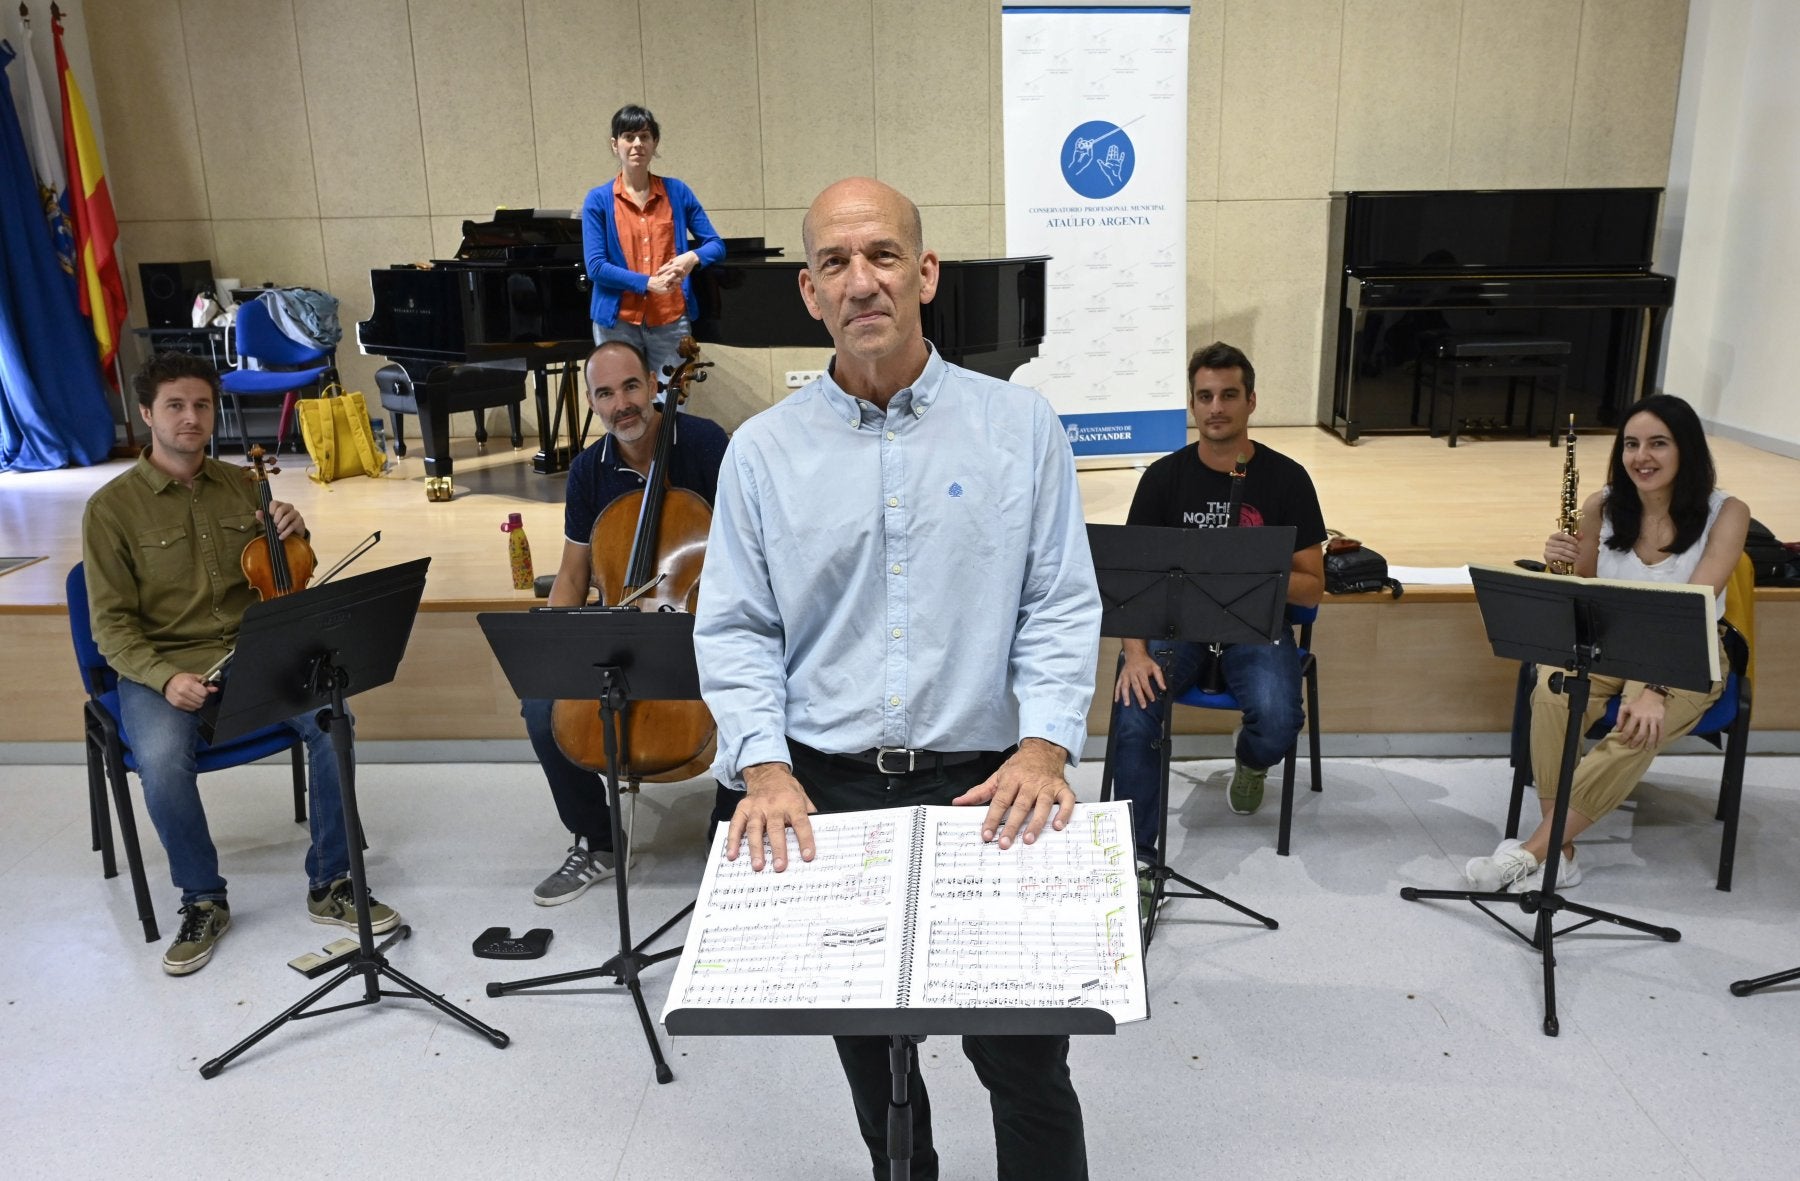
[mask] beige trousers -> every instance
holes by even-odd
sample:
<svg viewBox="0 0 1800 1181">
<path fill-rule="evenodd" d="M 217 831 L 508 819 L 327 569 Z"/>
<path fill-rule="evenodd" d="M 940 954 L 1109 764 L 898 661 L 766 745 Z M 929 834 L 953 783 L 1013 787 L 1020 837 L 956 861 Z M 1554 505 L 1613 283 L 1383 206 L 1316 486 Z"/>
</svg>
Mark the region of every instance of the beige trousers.
<svg viewBox="0 0 1800 1181">
<path fill-rule="evenodd" d="M 1691 729 L 1722 692 L 1723 682 L 1717 682 L 1704 694 L 1672 687 L 1666 701 L 1662 742 L 1654 748 L 1635 749 L 1625 743 L 1617 730 L 1609 732 L 1576 763 L 1569 809 L 1595 822 L 1624 802 L 1656 756 Z M 1547 688 L 1549 677 L 1560 669 L 1540 666 L 1538 683 L 1532 697 L 1531 752 L 1533 775 L 1541 800 L 1554 800 L 1560 770 L 1568 719 L 1568 698 Z M 1597 675 L 1590 677 L 1590 694 L 1581 728 L 1583 733 L 1601 716 L 1611 698 L 1622 694 L 1628 702 L 1643 690 L 1644 683 Z M 1726 667 L 1725 655 L 1721 651 L 1720 668 Z"/>
</svg>

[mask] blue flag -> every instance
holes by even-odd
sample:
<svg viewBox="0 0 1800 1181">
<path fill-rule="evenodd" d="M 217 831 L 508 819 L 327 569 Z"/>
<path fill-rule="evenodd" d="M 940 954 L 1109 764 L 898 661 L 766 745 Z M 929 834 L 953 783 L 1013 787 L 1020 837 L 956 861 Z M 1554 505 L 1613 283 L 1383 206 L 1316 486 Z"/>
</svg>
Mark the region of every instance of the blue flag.
<svg viewBox="0 0 1800 1181">
<path fill-rule="evenodd" d="M 92 332 L 80 311 L 68 278 L 58 261 L 45 223 L 45 211 L 5 72 L 15 54 L 10 44 L 0 40 L 0 470 L 36 471 L 99 463 L 108 457 L 114 438 L 114 426 Z"/>
</svg>

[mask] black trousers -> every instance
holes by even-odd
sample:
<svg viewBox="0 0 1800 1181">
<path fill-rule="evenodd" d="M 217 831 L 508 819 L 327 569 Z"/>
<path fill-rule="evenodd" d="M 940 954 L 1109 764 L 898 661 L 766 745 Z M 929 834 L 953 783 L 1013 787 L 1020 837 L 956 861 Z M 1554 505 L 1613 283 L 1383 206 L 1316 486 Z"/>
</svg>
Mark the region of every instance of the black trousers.
<svg viewBox="0 0 1800 1181">
<path fill-rule="evenodd" d="M 962 1047 L 990 1097 L 996 1144 L 997 1176 L 1003 1181 L 1082 1181 L 1088 1177 L 1081 1109 L 1068 1070 L 1069 1039 L 1060 1036 L 965 1036 Z M 922 805 L 944 805 L 990 776 L 1005 758 L 1004 752 L 934 771 L 894 776 L 790 742 L 793 772 L 821 813 Z M 860 1131 L 869 1151 L 876 1181 L 889 1178 L 886 1127 L 891 1088 L 888 1039 L 884 1037 L 836 1037 L 837 1050 L 851 1090 Z M 931 1131 L 929 1098 L 916 1064 L 908 1082 L 913 1114 L 913 1176 L 921 1181 L 936 1181 L 940 1173 Z M 982 810 L 970 808 L 970 824 L 978 823 Z"/>
</svg>

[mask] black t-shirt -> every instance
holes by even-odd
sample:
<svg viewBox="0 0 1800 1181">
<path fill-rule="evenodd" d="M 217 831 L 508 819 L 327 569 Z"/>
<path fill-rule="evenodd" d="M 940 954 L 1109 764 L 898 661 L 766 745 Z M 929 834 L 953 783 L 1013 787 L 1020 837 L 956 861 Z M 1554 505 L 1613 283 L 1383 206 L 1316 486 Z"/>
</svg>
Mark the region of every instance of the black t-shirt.
<svg viewBox="0 0 1800 1181">
<path fill-rule="evenodd" d="M 1141 477 L 1126 523 L 1132 526 L 1222 528 L 1227 525 L 1233 476 L 1207 468 L 1199 459 L 1196 445 L 1189 444 L 1153 462 Z M 1294 526 L 1296 551 L 1322 544 L 1327 536 L 1320 505 L 1310 477 L 1302 465 L 1260 442 L 1246 466 L 1240 516 L 1241 526 Z"/>
<path fill-rule="evenodd" d="M 565 505 L 565 538 L 580 545 L 588 545 L 600 512 L 620 496 L 644 486 L 645 478 L 624 463 L 610 436 L 604 436 L 575 457 L 567 479 Z M 729 439 L 725 431 L 711 420 L 682 412 L 677 419 L 677 433 L 669 454 L 669 486 L 698 492 L 711 506 L 716 496 L 717 477 Z"/>
</svg>

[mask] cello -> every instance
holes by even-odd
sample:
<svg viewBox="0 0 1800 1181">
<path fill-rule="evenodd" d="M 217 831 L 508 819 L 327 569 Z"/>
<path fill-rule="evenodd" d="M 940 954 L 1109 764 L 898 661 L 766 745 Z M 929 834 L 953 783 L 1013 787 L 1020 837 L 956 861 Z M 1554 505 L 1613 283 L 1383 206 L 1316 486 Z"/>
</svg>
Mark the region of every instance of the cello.
<svg viewBox="0 0 1800 1181">
<path fill-rule="evenodd" d="M 690 383 L 704 381 L 711 363 L 698 361 L 699 345 L 688 336 L 678 346 L 682 360 L 667 380 L 665 399 L 656 408 L 662 417 L 654 454 L 644 486 L 610 502 L 598 517 L 590 538 L 590 572 L 605 604 L 642 610 L 694 612 L 712 510 L 701 495 L 668 485 L 668 461 L 677 430 L 677 408 L 686 403 Z M 641 701 L 629 704 L 622 718 L 622 765 L 627 791 L 642 781 L 675 782 L 700 774 L 711 761 L 715 725 L 703 701 Z M 594 772 L 607 770 L 598 700 L 557 700 L 552 709 L 552 731 L 559 747 L 572 762 Z"/>
</svg>

